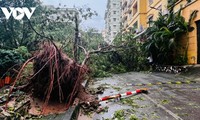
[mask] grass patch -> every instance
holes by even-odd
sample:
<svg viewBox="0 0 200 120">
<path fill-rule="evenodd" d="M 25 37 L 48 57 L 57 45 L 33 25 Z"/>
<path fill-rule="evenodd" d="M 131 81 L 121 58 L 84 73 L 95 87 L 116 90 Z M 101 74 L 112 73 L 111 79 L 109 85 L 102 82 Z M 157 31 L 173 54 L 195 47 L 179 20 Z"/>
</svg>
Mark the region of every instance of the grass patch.
<svg viewBox="0 0 200 120">
<path fill-rule="evenodd" d="M 164 99 L 164 100 L 161 101 L 161 104 L 169 104 L 169 100 Z"/>
<path fill-rule="evenodd" d="M 114 86 L 111 86 L 112 88 L 118 91 L 120 91 L 122 88 Z"/>
<path fill-rule="evenodd" d="M 123 98 L 121 101 L 122 104 L 125 104 L 129 105 L 133 108 L 139 108 L 139 106 L 136 102 L 135 103 L 133 98 Z"/>
</svg>

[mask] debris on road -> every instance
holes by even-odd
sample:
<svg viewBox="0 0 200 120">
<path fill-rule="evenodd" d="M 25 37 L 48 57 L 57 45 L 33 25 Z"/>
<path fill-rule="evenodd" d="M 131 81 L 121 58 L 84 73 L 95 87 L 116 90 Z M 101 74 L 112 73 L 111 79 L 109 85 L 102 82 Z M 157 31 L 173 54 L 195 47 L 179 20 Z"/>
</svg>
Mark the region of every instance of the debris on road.
<svg viewBox="0 0 200 120">
<path fill-rule="evenodd" d="M 142 89 L 138 89 L 134 91 L 129 91 L 122 94 L 118 94 L 110 96 L 106 96 L 102 98 L 98 101 L 101 101 L 99 102 L 108 100 L 113 99 L 120 99 L 122 97 L 126 97 L 131 95 L 135 95 L 138 94 L 143 93 L 147 94 L 148 92 L 147 88 L 140 88 Z"/>
<path fill-rule="evenodd" d="M 155 119 L 159 120 L 168 119 L 172 120 L 181 119 L 190 119 L 194 118 L 199 119 L 199 114 L 198 116 L 199 108 L 199 96 L 198 92 L 199 84 L 199 77 L 197 81 L 193 76 L 189 77 L 182 75 L 183 74 L 178 75 L 166 73 L 153 73 L 133 72 L 129 72 L 131 73 L 118 74 L 105 78 L 101 78 L 94 80 L 93 84 L 89 84 L 89 88 L 95 89 L 102 85 L 106 84 L 106 88 L 102 94 L 98 94 L 99 100 L 103 98 L 106 100 L 100 102 L 101 105 L 98 110 L 100 110 L 107 106 L 109 106 L 108 110 L 105 113 L 103 109 L 100 113 L 96 111 L 91 114 L 91 119 L 117 119 L 115 118 L 122 119 L 149 119 L 153 120 Z M 146 86 L 152 86 L 147 90 L 152 91 L 151 94 L 145 95 L 147 94 L 141 94 L 125 97 L 119 100 L 116 99 L 121 97 L 118 93 L 124 93 L 125 96 L 127 91 L 131 91 L 134 89 L 138 89 L 144 85 L 138 83 L 145 83 Z M 120 91 L 114 88 L 119 86 Z M 187 103 L 193 103 L 194 105 L 190 105 Z M 135 83 L 129 85 L 126 83 Z M 108 99 L 112 97 L 114 99 Z M 111 97 L 109 97 L 111 93 Z"/>
</svg>

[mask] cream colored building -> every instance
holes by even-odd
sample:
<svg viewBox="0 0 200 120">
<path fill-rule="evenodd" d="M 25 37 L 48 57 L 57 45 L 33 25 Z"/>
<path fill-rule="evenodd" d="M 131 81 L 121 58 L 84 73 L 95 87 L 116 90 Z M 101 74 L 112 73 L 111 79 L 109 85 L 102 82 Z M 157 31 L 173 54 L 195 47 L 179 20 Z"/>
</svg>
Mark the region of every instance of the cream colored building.
<svg viewBox="0 0 200 120">
<path fill-rule="evenodd" d="M 116 35 L 120 32 L 121 28 L 121 0 L 108 0 L 107 5 L 107 9 L 105 15 L 105 41 L 109 43 L 113 43 L 112 42 Z"/>
</svg>

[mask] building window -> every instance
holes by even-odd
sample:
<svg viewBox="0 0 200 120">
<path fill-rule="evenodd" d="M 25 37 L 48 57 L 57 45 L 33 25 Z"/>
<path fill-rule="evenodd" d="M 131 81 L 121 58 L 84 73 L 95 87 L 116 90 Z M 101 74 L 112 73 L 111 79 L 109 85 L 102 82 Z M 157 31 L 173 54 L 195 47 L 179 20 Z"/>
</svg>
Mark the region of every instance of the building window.
<svg viewBox="0 0 200 120">
<path fill-rule="evenodd" d="M 153 0 L 149 0 L 149 4 L 150 6 L 153 2 Z"/>
<path fill-rule="evenodd" d="M 148 22 L 149 26 L 152 26 L 153 19 L 153 15 L 150 15 L 148 18 Z"/>
<path fill-rule="evenodd" d="M 116 18 L 113 18 L 113 21 L 116 21 Z"/>
<path fill-rule="evenodd" d="M 132 11 L 133 17 L 138 11 L 138 9 L 137 2 L 136 2 L 133 7 Z"/>
<path fill-rule="evenodd" d="M 123 16 L 124 21 L 127 21 L 128 16 Z"/>
<path fill-rule="evenodd" d="M 116 7 L 116 3 L 113 3 L 113 7 Z"/>
<path fill-rule="evenodd" d="M 188 3 L 192 2 L 192 0 L 187 0 L 187 4 Z"/>
<path fill-rule="evenodd" d="M 131 20 L 133 16 L 132 14 L 132 10 L 129 10 L 129 14 L 128 17 L 129 15 L 129 20 Z"/>
<path fill-rule="evenodd" d="M 128 28 L 129 32 L 132 32 L 134 30 L 132 29 L 134 28 L 130 27 Z"/>
<path fill-rule="evenodd" d="M 113 35 L 116 35 L 116 32 L 113 32 Z"/>
<path fill-rule="evenodd" d="M 162 11 L 162 5 L 161 5 L 157 8 L 161 13 Z"/>
<path fill-rule="evenodd" d="M 136 21 L 133 25 L 133 29 L 138 29 L 138 22 Z"/>
<path fill-rule="evenodd" d="M 114 28 L 116 28 L 116 25 L 113 25 Z"/>
<path fill-rule="evenodd" d="M 113 14 L 116 14 L 116 11 L 113 11 Z"/>
</svg>

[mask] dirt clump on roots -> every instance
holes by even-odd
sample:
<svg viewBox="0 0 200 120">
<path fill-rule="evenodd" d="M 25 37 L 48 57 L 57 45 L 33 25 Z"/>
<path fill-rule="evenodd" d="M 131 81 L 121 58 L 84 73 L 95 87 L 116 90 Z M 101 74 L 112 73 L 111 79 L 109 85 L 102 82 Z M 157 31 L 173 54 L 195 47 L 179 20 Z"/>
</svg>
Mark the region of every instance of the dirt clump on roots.
<svg viewBox="0 0 200 120">
<path fill-rule="evenodd" d="M 74 60 L 62 52 L 62 50 L 57 48 L 57 46 L 52 42 L 45 42 L 41 44 L 40 48 L 41 49 L 36 52 L 34 56 L 25 62 L 18 74 L 12 88 L 11 88 L 10 93 L 12 92 L 12 89 L 15 85 L 17 79 L 18 80 L 24 68 L 29 62 L 33 62 L 33 75 L 30 76 L 27 84 L 22 87 L 18 87 L 22 90 L 31 93 L 33 97 L 38 98 L 44 101 L 43 110 L 47 106 L 50 101 L 60 103 L 65 103 L 66 105 L 66 109 L 68 109 L 74 102 L 76 97 L 77 98 L 78 98 L 81 103 L 92 103 L 97 104 L 96 99 L 96 97 L 86 92 L 85 88 L 81 84 L 85 79 L 89 71 L 89 69 L 87 65 L 78 63 Z"/>
</svg>

